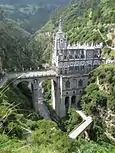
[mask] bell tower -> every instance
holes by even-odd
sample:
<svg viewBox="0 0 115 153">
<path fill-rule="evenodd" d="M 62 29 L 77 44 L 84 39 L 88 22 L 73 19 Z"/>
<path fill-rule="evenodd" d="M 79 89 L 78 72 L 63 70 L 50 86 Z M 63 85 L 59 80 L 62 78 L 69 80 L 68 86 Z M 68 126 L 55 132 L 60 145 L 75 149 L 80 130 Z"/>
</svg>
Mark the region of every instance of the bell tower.
<svg viewBox="0 0 115 153">
<path fill-rule="evenodd" d="M 56 33 L 55 42 L 55 48 L 56 50 L 65 49 L 67 46 L 67 37 L 66 39 L 64 32 L 63 34 L 62 25 L 62 21 L 61 16 L 59 22 L 58 32 Z"/>
<path fill-rule="evenodd" d="M 60 65 L 58 65 L 59 63 L 58 62 L 59 58 L 59 54 L 63 51 L 61 50 L 66 50 L 67 46 L 67 38 L 64 33 L 62 29 L 62 20 L 60 16 L 59 23 L 58 30 L 55 37 L 54 42 L 53 52 L 52 57 L 52 68 L 55 69 Z"/>
</svg>

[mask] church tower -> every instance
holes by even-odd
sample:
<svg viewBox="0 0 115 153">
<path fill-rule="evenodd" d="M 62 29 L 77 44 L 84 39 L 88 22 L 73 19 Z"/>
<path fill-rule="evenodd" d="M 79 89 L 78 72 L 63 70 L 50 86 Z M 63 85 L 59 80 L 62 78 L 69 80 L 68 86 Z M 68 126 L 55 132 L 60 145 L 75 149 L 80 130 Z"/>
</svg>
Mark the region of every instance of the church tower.
<svg viewBox="0 0 115 153">
<path fill-rule="evenodd" d="M 58 50 L 65 49 L 67 46 L 67 40 L 64 33 L 63 34 L 62 25 L 62 21 L 61 16 L 59 22 L 58 32 L 56 33 L 55 42 L 55 49 Z"/>
<path fill-rule="evenodd" d="M 55 37 L 54 42 L 53 52 L 52 59 L 52 68 L 56 70 L 59 66 L 58 59 L 59 61 L 59 55 L 62 54 L 63 49 L 64 50 L 66 50 L 67 46 L 67 38 L 64 33 L 62 29 L 62 20 L 60 16 L 58 30 Z"/>
</svg>

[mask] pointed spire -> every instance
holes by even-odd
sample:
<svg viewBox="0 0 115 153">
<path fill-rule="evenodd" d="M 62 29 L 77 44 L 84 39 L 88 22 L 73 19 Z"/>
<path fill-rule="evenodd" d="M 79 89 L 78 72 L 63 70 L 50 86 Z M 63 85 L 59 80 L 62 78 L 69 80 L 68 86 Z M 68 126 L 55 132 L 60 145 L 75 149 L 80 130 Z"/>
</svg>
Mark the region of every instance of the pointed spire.
<svg viewBox="0 0 115 153">
<path fill-rule="evenodd" d="M 58 32 L 61 33 L 62 33 L 62 19 L 60 15 L 59 23 Z"/>
</svg>

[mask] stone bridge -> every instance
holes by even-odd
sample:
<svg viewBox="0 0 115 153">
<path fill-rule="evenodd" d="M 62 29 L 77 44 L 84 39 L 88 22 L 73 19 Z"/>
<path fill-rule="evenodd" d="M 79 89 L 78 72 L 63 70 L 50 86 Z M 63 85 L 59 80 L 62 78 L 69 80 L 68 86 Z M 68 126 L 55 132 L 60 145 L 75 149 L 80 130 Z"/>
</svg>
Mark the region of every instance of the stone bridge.
<svg viewBox="0 0 115 153">
<path fill-rule="evenodd" d="M 56 72 L 52 70 L 47 70 L 49 71 L 30 71 L 26 72 L 14 73 L 9 73 L 8 76 L 8 80 L 15 79 L 16 79 L 16 82 L 19 83 L 23 81 L 29 81 L 27 80 L 31 81 L 29 80 L 39 79 L 37 78 L 42 79 L 55 79 L 56 77 Z"/>
<path fill-rule="evenodd" d="M 42 87 L 42 83 L 46 80 L 51 80 L 57 82 L 57 77 L 56 72 L 52 70 L 47 70 L 49 71 L 32 71 L 16 73 L 11 73 L 7 74 L 3 80 L 1 80 L 1 88 L 6 82 L 10 81 L 10 83 L 12 83 L 17 86 L 19 83 L 24 82 L 25 82 L 25 81 L 29 83 L 32 93 L 32 96 L 33 106 L 35 110 L 35 112 L 39 112 L 41 116 L 42 116 L 46 119 L 50 119 L 50 115 L 49 115 L 50 113 L 44 102 L 44 95 L 43 97 L 44 91 Z"/>
</svg>

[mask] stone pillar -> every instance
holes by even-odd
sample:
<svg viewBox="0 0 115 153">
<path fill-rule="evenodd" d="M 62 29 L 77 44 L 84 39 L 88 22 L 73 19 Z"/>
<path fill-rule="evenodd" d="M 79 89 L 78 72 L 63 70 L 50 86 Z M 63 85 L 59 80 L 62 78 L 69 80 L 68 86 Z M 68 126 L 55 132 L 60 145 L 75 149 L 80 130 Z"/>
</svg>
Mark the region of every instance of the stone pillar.
<svg viewBox="0 0 115 153">
<path fill-rule="evenodd" d="M 42 84 L 40 84 L 40 80 L 37 79 L 33 81 L 33 101 L 35 112 L 38 112 L 39 110 L 39 104 L 42 104 L 44 99 L 43 98 L 43 91 Z"/>
<path fill-rule="evenodd" d="M 73 97 L 69 96 L 69 107 L 71 107 L 71 98 Z"/>
<path fill-rule="evenodd" d="M 56 100 L 55 91 L 56 93 L 55 88 L 56 82 L 55 84 L 54 80 L 51 80 L 51 84 L 52 88 L 51 87 L 52 93 L 52 102 L 53 108 L 55 111 L 56 104 L 55 106 Z"/>
<path fill-rule="evenodd" d="M 38 80 L 34 80 L 33 83 L 33 100 L 35 112 L 38 113 L 39 111 L 39 113 L 44 119 L 49 120 L 50 118 L 50 113 L 47 107 L 44 102 L 44 99 L 43 95 L 44 89 L 43 91 L 41 80 L 37 79 Z"/>
<path fill-rule="evenodd" d="M 60 79 L 58 78 L 57 77 L 56 81 L 52 80 L 52 102 L 53 108 L 56 112 L 57 115 L 60 116 Z"/>
<path fill-rule="evenodd" d="M 60 117 L 64 117 L 66 114 L 65 101 L 65 97 L 64 96 L 62 97 L 61 98 L 60 111 Z"/>
</svg>

